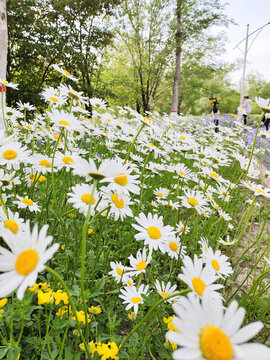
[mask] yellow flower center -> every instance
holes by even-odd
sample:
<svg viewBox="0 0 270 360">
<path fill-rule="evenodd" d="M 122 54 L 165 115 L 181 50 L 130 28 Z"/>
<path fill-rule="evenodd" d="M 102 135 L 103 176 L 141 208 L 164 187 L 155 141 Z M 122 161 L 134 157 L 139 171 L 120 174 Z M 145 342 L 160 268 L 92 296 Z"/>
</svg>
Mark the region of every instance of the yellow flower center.
<svg viewBox="0 0 270 360">
<path fill-rule="evenodd" d="M 190 198 L 187 200 L 190 205 L 192 206 L 196 206 L 200 203 L 194 198 Z"/>
<path fill-rule="evenodd" d="M 180 137 L 183 141 L 184 140 L 187 138 L 184 136 L 180 135 Z"/>
<path fill-rule="evenodd" d="M 204 291 L 206 287 L 205 283 L 199 278 L 198 277 L 194 277 L 192 280 L 192 284 L 195 291 L 199 296 L 202 296 Z"/>
<path fill-rule="evenodd" d="M 136 269 L 137 267 L 137 271 L 141 271 L 145 268 L 146 264 L 147 263 L 143 260 L 138 263 Z"/>
<path fill-rule="evenodd" d="M 180 230 L 183 234 L 185 231 L 185 227 L 182 226 Z"/>
<path fill-rule="evenodd" d="M 162 297 L 168 297 L 168 293 L 163 291 L 161 293 Z"/>
<path fill-rule="evenodd" d="M 123 272 L 124 271 L 120 268 L 118 267 L 117 266 L 116 271 L 119 276 L 122 276 Z"/>
<path fill-rule="evenodd" d="M 30 206 L 33 206 L 33 201 L 32 200 L 27 198 L 23 198 L 22 201 L 24 203 Z"/>
<path fill-rule="evenodd" d="M 25 127 L 30 130 L 32 129 L 32 126 L 28 125 Z"/>
<path fill-rule="evenodd" d="M 219 271 L 220 267 L 219 263 L 217 262 L 219 261 L 213 260 L 212 259 L 211 263 L 213 267 L 216 271 Z"/>
<path fill-rule="evenodd" d="M 227 195 L 227 193 L 226 192 L 222 192 L 222 194 L 225 198 Z"/>
<path fill-rule="evenodd" d="M 112 202 L 114 203 L 117 208 L 123 208 L 124 206 L 124 201 L 125 200 L 121 199 L 119 201 L 118 196 L 117 194 L 113 194 L 111 197 Z"/>
<path fill-rule="evenodd" d="M 161 232 L 158 228 L 154 226 L 151 226 L 147 228 L 147 231 L 151 239 L 159 239 L 161 236 Z"/>
<path fill-rule="evenodd" d="M 7 160 L 11 160 L 16 158 L 17 156 L 17 152 L 13 150 L 7 150 L 3 153 L 3 157 Z"/>
<path fill-rule="evenodd" d="M 129 279 L 127 282 L 127 284 L 131 287 L 132 287 L 132 283 Z"/>
<path fill-rule="evenodd" d="M 35 268 L 38 262 L 39 258 L 39 256 L 36 250 L 29 249 L 24 251 L 18 255 L 17 260 L 15 264 L 15 267 L 18 274 L 26 276 L 32 272 Z"/>
<path fill-rule="evenodd" d="M 182 176 L 184 176 L 185 178 L 186 174 L 184 172 L 180 171 L 179 170 L 179 175 Z"/>
<path fill-rule="evenodd" d="M 90 202 L 91 194 L 85 193 L 87 194 L 83 194 L 81 197 L 81 199 L 84 203 L 89 204 Z M 93 195 L 92 200 L 92 205 L 95 204 L 95 199 Z"/>
<path fill-rule="evenodd" d="M 65 157 L 63 157 L 62 160 L 65 164 L 69 164 L 74 162 L 72 158 L 67 156 Z"/>
<path fill-rule="evenodd" d="M 200 153 L 198 154 L 199 158 L 204 158 L 206 155 L 202 153 Z"/>
<path fill-rule="evenodd" d="M 203 358 L 210 360 L 231 360 L 233 357 L 233 349 L 229 337 L 220 329 L 216 327 L 212 326 L 205 326 L 202 330 L 200 336 L 200 346 L 202 353 Z"/>
<path fill-rule="evenodd" d="M 169 243 L 169 246 L 172 251 L 177 251 L 178 247 L 177 243 L 172 241 L 172 242 Z"/>
<path fill-rule="evenodd" d="M 8 85 L 8 82 L 2 79 L 1 78 L 1 82 L 5 85 Z"/>
<path fill-rule="evenodd" d="M 58 102 L 58 99 L 55 97 L 51 96 L 50 98 L 49 96 L 49 100 L 51 100 L 55 102 Z"/>
<path fill-rule="evenodd" d="M 219 178 L 219 175 L 213 172 L 209 174 L 210 176 L 215 178 Z"/>
<path fill-rule="evenodd" d="M 256 188 L 253 189 L 255 190 L 259 193 L 265 194 L 265 192 L 263 190 Z"/>
<path fill-rule="evenodd" d="M 121 173 L 120 176 L 116 177 L 115 178 L 114 180 L 118 185 L 123 186 L 127 185 L 128 181 L 128 180 L 127 176 L 123 173 Z"/>
<path fill-rule="evenodd" d="M 156 195 L 159 197 L 163 197 L 163 193 L 160 192 Z"/>
<path fill-rule="evenodd" d="M 141 302 L 143 300 L 141 298 L 137 297 L 133 297 L 131 300 L 133 304 L 136 304 Z"/>
<path fill-rule="evenodd" d="M 70 126 L 70 123 L 64 120 L 60 120 L 59 123 L 60 125 L 69 126 Z"/>
<path fill-rule="evenodd" d="M 219 208 L 219 206 L 218 205 L 214 205 L 214 208 L 218 210 Z"/>
<path fill-rule="evenodd" d="M 15 221 L 11 220 L 6 220 L 4 223 L 4 227 L 8 229 L 15 234 L 18 232 L 18 225 Z"/>
<path fill-rule="evenodd" d="M 39 164 L 46 167 L 50 167 L 51 165 L 49 161 L 45 160 L 41 160 Z"/>
<path fill-rule="evenodd" d="M 66 70 L 62 69 L 63 73 L 67 76 L 70 77 L 70 73 Z"/>
</svg>

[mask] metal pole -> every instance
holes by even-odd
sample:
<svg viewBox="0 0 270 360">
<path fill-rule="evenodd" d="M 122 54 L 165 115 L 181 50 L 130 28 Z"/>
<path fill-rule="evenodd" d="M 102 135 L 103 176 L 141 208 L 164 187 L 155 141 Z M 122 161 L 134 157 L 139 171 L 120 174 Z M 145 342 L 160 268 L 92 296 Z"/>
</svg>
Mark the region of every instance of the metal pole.
<svg viewBox="0 0 270 360">
<path fill-rule="evenodd" d="M 243 99 L 245 84 L 245 80 L 246 64 L 248 48 L 248 44 L 249 30 L 249 24 L 247 24 L 247 29 L 246 42 L 245 46 L 244 61 L 243 73 L 242 82 L 241 90 L 240 105 L 240 107 L 243 101 Z"/>
</svg>

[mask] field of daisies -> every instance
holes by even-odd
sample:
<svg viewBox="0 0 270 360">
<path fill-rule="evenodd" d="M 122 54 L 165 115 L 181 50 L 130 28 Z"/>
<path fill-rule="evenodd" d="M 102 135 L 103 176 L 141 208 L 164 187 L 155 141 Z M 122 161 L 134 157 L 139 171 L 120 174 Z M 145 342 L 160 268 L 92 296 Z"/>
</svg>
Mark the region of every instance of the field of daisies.
<svg viewBox="0 0 270 360">
<path fill-rule="evenodd" d="M 18 103 L 17 108 L 5 107 L 2 99 L 1 115 L 5 121 L 0 137 L 0 359 L 56 359 L 60 360 L 101 359 L 255 360 L 269 360 L 270 314 L 269 207 L 270 189 L 265 186 L 253 152 L 261 150 L 259 141 L 267 136 L 258 126 L 253 140 L 248 142 L 246 129 L 231 116 L 223 116 L 218 130 L 209 117 L 195 118 L 149 113 L 145 118 L 129 107 L 110 108 L 102 99 L 88 99 L 68 85 L 61 84 L 58 88 L 46 88 L 41 94 L 48 109 L 40 114 L 31 104 Z M 74 79 L 67 71 L 54 66 L 66 78 Z M 1 80 L 2 88 L 10 86 L 16 88 L 15 84 Z M 93 109 L 89 113 L 89 100 Z"/>
</svg>

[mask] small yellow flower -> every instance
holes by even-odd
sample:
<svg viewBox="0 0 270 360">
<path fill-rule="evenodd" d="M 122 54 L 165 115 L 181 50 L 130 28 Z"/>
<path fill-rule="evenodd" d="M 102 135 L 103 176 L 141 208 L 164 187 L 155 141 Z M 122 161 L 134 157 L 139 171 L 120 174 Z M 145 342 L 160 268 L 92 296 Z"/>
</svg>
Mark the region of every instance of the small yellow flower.
<svg viewBox="0 0 270 360">
<path fill-rule="evenodd" d="M 4 307 L 6 304 L 8 299 L 6 298 L 2 298 L 4 299 L 0 299 L 0 308 Z"/>
<path fill-rule="evenodd" d="M 129 313 L 128 314 L 128 318 L 133 321 L 136 319 L 136 313 L 135 312 L 131 312 Z"/>
<path fill-rule="evenodd" d="M 63 302 L 66 306 L 69 302 L 68 300 L 68 296 L 66 292 L 62 292 L 62 290 L 58 290 L 57 292 L 53 292 L 52 295 L 54 297 L 55 301 L 55 305 L 59 305 L 59 304 L 62 300 Z"/>
<path fill-rule="evenodd" d="M 96 307 L 92 306 L 88 308 L 88 311 L 93 314 L 100 314 L 102 311 L 100 307 Z"/>
<path fill-rule="evenodd" d="M 51 292 L 47 292 L 45 293 L 41 290 L 39 290 L 38 293 L 38 305 L 49 304 L 53 304 L 54 300 L 53 295 L 52 297 Z"/>
<path fill-rule="evenodd" d="M 92 235 L 90 234 L 94 233 L 94 230 L 90 228 L 88 230 L 88 235 Z"/>
</svg>

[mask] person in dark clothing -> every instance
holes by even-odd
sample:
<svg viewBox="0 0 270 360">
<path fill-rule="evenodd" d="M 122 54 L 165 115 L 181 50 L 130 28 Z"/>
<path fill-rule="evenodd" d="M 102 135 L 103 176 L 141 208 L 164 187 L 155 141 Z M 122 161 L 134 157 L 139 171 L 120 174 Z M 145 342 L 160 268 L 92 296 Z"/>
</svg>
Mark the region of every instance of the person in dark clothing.
<svg viewBox="0 0 270 360">
<path fill-rule="evenodd" d="M 219 132 L 219 126 L 218 128 L 219 122 L 219 115 L 218 104 L 220 103 L 217 101 L 221 99 L 219 98 L 213 97 L 213 94 L 208 100 L 213 106 L 212 111 L 212 115 L 214 120 L 215 128 L 215 132 Z"/>
<path fill-rule="evenodd" d="M 270 113 L 265 113 L 263 118 L 262 121 L 264 124 L 267 132 L 269 129 L 270 117 Z"/>
</svg>

